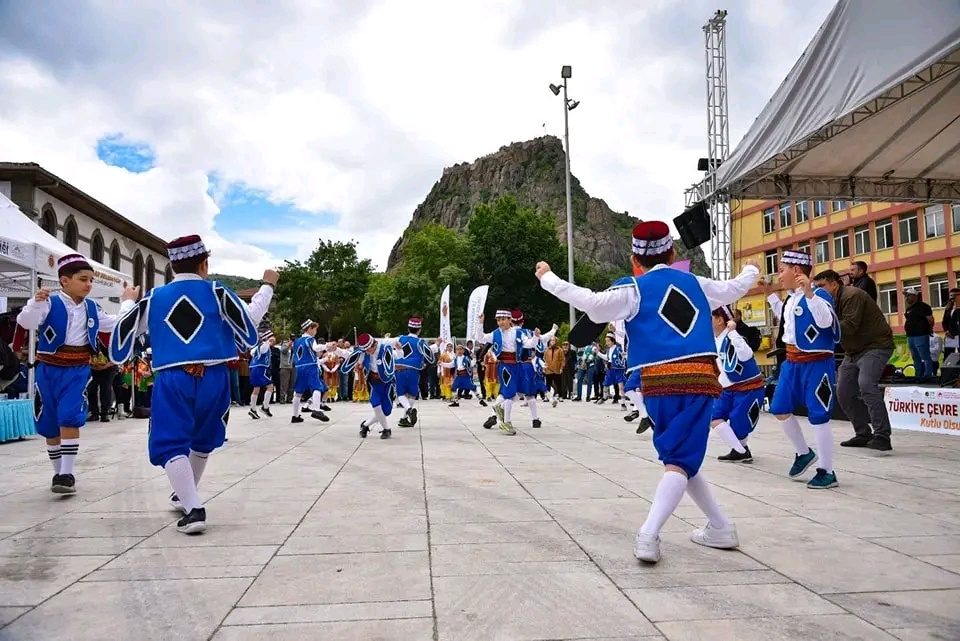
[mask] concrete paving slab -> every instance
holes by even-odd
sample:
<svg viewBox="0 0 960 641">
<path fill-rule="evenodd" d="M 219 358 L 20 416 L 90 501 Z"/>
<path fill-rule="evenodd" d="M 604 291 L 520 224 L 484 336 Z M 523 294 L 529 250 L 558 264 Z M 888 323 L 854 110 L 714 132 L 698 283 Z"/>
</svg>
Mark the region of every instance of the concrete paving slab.
<svg viewBox="0 0 960 641">
<path fill-rule="evenodd" d="M 416 429 L 395 429 L 393 440 L 358 439 L 357 424 L 369 411 L 363 404 L 336 403 L 329 423 L 289 424 L 289 406 L 276 406 L 275 418 L 253 421 L 237 410 L 231 418 L 229 443 L 212 457 L 200 488 L 208 509 L 208 532 L 189 538 L 175 531 L 166 478 L 143 455 L 145 423 L 133 419 L 85 427 L 77 471 L 79 494 L 65 499 L 49 493 L 50 467 L 39 438 L 0 446 L 0 640 L 175 639 L 206 641 L 358 639 L 525 641 L 753 640 L 929 640 L 960 639 L 960 482 L 960 438 L 897 431 L 891 457 L 837 448 L 838 489 L 816 492 L 785 477 L 793 454 L 775 421 L 765 415 L 751 439 L 753 465 L 720 464 L 715 458 L 726 449 L 712 441 L 703 473 L 741 536 L 739 551 L 717 551 L 693 545 L 688 534 L 706 520 L 687 497 L 662 531 L 663 559 L 657 566 L 641 566 L 632 556 L 633 535 L 644 519 L 662 472 L 648 434 L 637 436 L 615 407 L 576 403 L 541 408 L 544 427 L 531 430 L 524 409 L 517 407 L 517 437 L 481 428 L 487 410 L 423 401 Z M 834 423 L 836 442 L 850 435 L 849 424 Z"/>
</svg>

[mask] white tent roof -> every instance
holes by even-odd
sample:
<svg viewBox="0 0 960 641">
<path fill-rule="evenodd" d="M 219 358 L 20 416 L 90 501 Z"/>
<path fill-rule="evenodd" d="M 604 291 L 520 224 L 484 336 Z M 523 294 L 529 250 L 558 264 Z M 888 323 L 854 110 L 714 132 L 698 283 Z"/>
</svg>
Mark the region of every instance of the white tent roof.
<svg viewBox="0 0 960 641">
<path fill-rule="evenodd" d="M 732 154 L 717 171 L 717 189 L 737 199 L 853 199 L 903 202 L 960 201 L 960 0 L 839 0 L 805 51 Z"/>
<path fill-rule="evenodd" d="M 0 193 L 0 295 L 29 297 L 31 289 L 31 275 L 34 269 L 47 287 L 58 288 L 56 262 L 61 256 L 76 252 L 49 234 L 25 216 L 18 207 L 4 195 Z M 130 276 L 88 259 L 95 272 L 95 279 L 91 296 L 97 298 L 120 297 L 123 293 L 125 286 L 133 281 Z"/>
</svg>

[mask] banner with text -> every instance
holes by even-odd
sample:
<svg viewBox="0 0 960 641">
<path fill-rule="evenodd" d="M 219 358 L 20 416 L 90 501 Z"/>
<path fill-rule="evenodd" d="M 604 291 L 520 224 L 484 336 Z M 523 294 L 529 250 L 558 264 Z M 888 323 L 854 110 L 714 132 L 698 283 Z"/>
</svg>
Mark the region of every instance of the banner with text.
<svg viewBox="0 0 960 641">
<path fill-rule="evenodd" d="M 886 404 L 892 428 L 947 434 L 960 435 L 960 389 L 908 387 L 887 387 L 884 391 L 884 399 Z"/>
<path fill-rule="evenodd" d="M 476 340 L 476 336 L 482 333 L 482 325 L 480 321 L 480 317 L 484 312 L 489 286 L 485 285 L 477 287 L 473 290 L 469 298 L 467 310 L 466 335 L 467 340 Z"/>
<path fill-rule="evenodd" d="M 443 290 L 440 301 L 440 325 L 439 336 L 446 342 L 451 342 L 450 313 L 449 305 L 450 289 L 449 285 Z"/>
</svg>

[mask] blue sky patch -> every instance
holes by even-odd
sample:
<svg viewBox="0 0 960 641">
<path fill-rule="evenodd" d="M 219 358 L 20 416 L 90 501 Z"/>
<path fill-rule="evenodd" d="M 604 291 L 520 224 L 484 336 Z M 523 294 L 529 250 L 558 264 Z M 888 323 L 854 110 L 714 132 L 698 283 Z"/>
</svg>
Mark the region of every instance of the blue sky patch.
<svg viewBox="0 0 960 641">
<path fill-rule="evenodd" d="M 266 192 L 248 188 L 241 184 L 223 185 L 216 175 L 208 176 L 210 186 L 208 192 L 218 204 L 220 212 L 215 219 L 215 230 L 227 240 L 245 243 L 260 247 L 281 258 L 293 258 L 298 246 L 308 243 L 312 245 L 322 236 L 324 227 L 337 226 L 338 215 L 330 213 L 317 214 L 300 210 L 290 203 L 273 203 Z"/>
<path fill-rule="evenodd" d="M 99 139 L 96 149 L 98 158 L 106 164 L 124 169 L 132 173 L 142 173 L 152 169 L 155 165 L 156 156 L 151 146 L 143 142 L 131 141 L 121 134 L 112 134 Z"/>
</svg>

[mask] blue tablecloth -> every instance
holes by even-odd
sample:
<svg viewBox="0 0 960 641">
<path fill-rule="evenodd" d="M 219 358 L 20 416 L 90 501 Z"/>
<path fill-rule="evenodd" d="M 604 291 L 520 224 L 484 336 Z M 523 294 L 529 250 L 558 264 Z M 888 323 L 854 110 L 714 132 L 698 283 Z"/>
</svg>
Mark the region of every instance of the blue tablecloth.
<svg viewBox="0 0 960 641">
<path fill-rule="evenodd" d="M 36 435 L 33 415 L 33 401 L 28 399 L 21 400 L 0 400 L 0 442 L 8 441 Z"/>
</svg>

